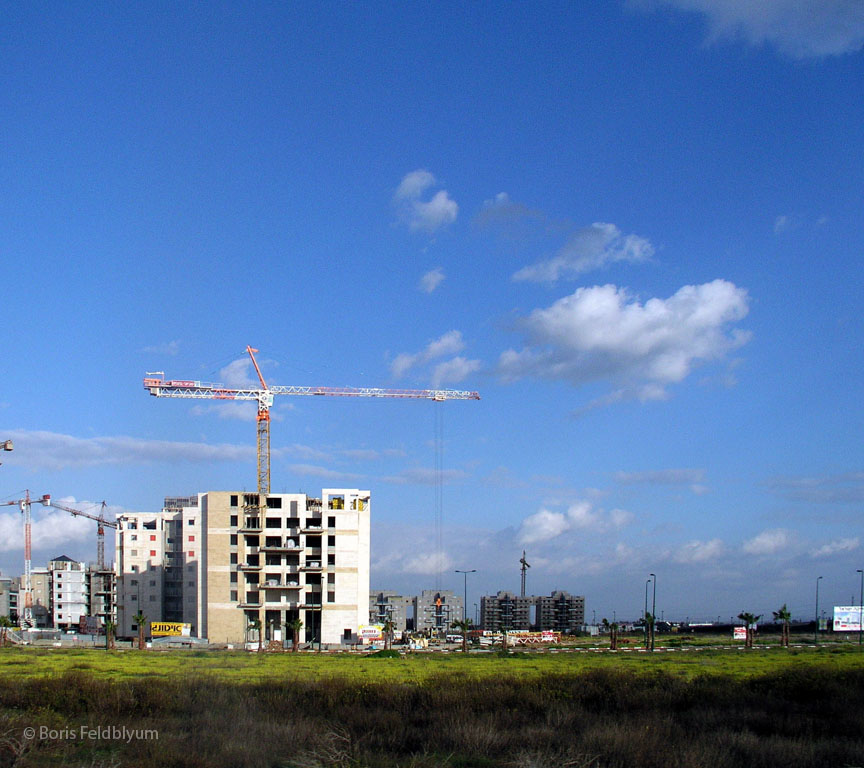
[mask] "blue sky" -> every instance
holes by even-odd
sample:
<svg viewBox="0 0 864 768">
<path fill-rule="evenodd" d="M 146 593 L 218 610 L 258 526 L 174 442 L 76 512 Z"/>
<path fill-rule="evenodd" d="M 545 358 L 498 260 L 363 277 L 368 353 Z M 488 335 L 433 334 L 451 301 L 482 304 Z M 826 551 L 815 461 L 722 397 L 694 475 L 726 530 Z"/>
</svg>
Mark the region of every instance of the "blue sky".
<svg viewBox="0 0 864 768">
<path fill-rule="evenodd" d="M 860 359 L 864 176 L 864 10 L 852 0 L 683 0 L 610 2 L 587 4 L 244 4 L 4 5 L 0 27 L 0 276 L 4 314 L 0 368 L 0 437 L 16 441 L 0 468 L 0 497 L 15 500 L 25 488 L 77 503 L 106 500 L 113 510 L 155 511 L 165 495 L 255 487 L 254 415 L 248 408 L 150 398 L 140 384 L 146 370 L 237 385 L 250 377 L 243 348 L 257 346 L 269 383 L 477 389 L 482 401 L 445 403 L 279 398 L 273 412 L 273 490 L 318 493 L 322 487 L 366 487 L 373 492 L 373 587 L 411 591 L 436 585 L 462 589 L 455 568 L 472 568 L 469 604 L 489 590 L 518 589 L 520 552 L 528 552 L 530 591 L 571 590 L 601 616 L 637 616 L 648 572 L 658 573 L 658 611 L 679 619 L 771 611 L 786 601 L 796 617 L 813 615 L 816 577 L 822 574 L 823 605 L 848 603 L 859 584 L 864 493 Z M 34 563 L 61 553 L 92 560 L 96 543 L 90 524 L 36 507 Z M 440 562 L 435 548 L 434 409 L 444 410 L 444 550 Z M 20 514 L 9 506 L 0 515 L 0 568 L 8 575 L 22 570 Z"/>
</svg>

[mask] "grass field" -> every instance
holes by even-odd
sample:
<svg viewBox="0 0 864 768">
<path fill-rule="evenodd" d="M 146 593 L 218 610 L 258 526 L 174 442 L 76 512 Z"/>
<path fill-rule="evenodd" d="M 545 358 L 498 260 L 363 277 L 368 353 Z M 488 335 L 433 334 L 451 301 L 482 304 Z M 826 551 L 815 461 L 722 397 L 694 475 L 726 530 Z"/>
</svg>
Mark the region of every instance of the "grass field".
<svg viewBox="0 0 864 768">
<path fill-rule="evenodd" d="M 818 648 L 786 649 L 781 648 L 724 650 L 709 648 L 648 653 L 595 651 L 513 652 L 504 658 L 496 653 L 408 653 L 396 659 L 357 654 L 263 654 L 240 652 L 180 651 L 169 652 L 107 651 L 99 649 L 8 648 L 0 651 L 0 676 L 10 679 L 61 674 L 71 671 L 84 671 L 103 679 L 122 679 L 198 677 L 237 682 L 262 682 L 287 679 L 317 680 L 324 678 L 376 682 L 418 683 L 443 675 L 458 679 L 480 680 L 504 674 L 529 679 L 552 674 L 576 674 L 590 670 L 607 669 L 639 673 L 663 672 L 686 679 L 705 674 L 722 674 L 738 678 L 803 667 L 814 667 L 827 670 L 864 669 L 864 655 L 854 646 L 822 646 Z"/>
<path fill-rule="evenodd" d="M 353 655 L 160 652 L 10 648 L 0 650 L 0 768 L 84 767 L 275 768 L 565 768 L 648 768 L 860 766 L 864 764 L 864 656 L 855 645 L 799 649 L 705 650 L 645 653 L 573 652 L 510 654 L 416 654 L 393 658 Z M 126 728 L 130 739 L 79 737 L 80 726 Z M 26 727 L 48 730 L 48 737 L 23 738 Z M 144 736 L 145 729 L 158 734 L 158 740 Z"/>
</svg>

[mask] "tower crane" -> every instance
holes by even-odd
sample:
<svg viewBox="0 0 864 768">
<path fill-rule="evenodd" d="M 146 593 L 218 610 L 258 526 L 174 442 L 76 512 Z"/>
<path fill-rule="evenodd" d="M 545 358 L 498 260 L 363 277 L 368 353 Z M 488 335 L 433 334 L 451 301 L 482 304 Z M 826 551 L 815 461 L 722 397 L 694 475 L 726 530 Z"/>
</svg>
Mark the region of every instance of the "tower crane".
<svg viewBox="0 0 864 768">
<path fill-rule="evenodd" d="M 455 400 L 480 400 L 478 392 L 440 389 L 413 390 L 409 389 L 297 386 L 267 386 L 254 354 L 260 351 L 247 345 L 246 350 L 250 357 L 260 383 L 260 388 L 228 388 L 221 384 L 189 380 L 165 380 L 163 372 L 148 373 L 143 380 L 143 386 L 152 395 L 158 397 L 227 400 L 257 401 L 257 459 L 259 503 L 263 503 L 263 499 L 270 491 L 270 411 L 276 395 L 424 399 L 436 401 Z"/>
<path fill-rule="evenodd" d="M 105 501 L 101 501 L 101 509 L 99 515 L 95 515 L 62 505 L 52 501 L 49 501 L 50 506 L 69 512 L 74 516 L 81 516 L 97 522 L 97 562 L 100 570 L 105 570 L 104 539 L 104 528 L 107 527 L 117 530 L 118 524 L 113 521 L 106 520 L 104 516 L 107 505 Z"/>
<path fill-rule="evenodd" d="M 526 553 L 524 549 L 522 555 L 519 561 L 521 566 L 521 597 L 525 597 L 526 589 L 526 577 L 527 569 L 531 567 L 526 558 Z"/>
<path fill-rule="evenodd" d="M 18 505 L 23 515 L 24 525 L 25 564 L 24 577 L 24 605 L 23 612 L 19 611 L 19 625 L 23 628 L 33 627 L 33 610 L 31 564 L 31 503 L 39 503 L 43 505 L 50 505 L 50 494 L 45 494 L 40 498 L 31 501 L 29 489 L 27 490 L 23 499 L 11 501 L 0 502 L 0 506 Z"/>
</svg>

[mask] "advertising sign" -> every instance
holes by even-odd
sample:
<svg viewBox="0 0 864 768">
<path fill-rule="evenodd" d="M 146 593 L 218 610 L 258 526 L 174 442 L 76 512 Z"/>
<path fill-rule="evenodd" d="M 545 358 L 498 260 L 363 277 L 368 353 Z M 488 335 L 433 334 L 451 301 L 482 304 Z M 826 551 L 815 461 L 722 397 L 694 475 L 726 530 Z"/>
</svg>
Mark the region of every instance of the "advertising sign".
<svg viewBox="0 0 864 768">
<path fill-rule="evenodd" d="M 735 626 L 733 629 L 733 639 L 746 641 L 747 637 L 747 630 L 745 626 Z"/>
<path fill-rule="evenodd" d="M 371 643 L 379 640 L 383 640 L 383 625 L 364 625 L 366 626 L 359 626 L 358 635 L 362 643 Z"/>
<path fill-rule="evenodd" d="M 861 629 L 861 622 L 862 610 L 861 606 L 834 606 L 834 624 L 833 628 L 835 632 L 859 632 Z"/>
<path fill-rule="evenodd" d="M 153 637 L 166 636 L 191 636 L 191 624 L 176 622 L 151 622 L 150 627 L 150 632 Z"/>
</svg>

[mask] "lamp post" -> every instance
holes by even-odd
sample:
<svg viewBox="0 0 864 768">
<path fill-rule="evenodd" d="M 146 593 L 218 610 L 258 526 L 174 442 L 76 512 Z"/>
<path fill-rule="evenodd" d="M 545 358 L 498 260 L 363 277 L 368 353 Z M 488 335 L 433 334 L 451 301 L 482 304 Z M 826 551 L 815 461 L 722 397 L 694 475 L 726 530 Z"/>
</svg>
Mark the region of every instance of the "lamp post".
<svg viewBox="0 0 864 768">
<path fill-rule="evenodd" d="M 814 643 L 818 644 L 819 620 L 819 583 L 823 577 L 820 574 L 816 581 L 816 601 L 815 618 L 814 639 Z"/>
<path fill-rule="evenodd" d="M 859 650 L 862 645 L 862 621 L 862 613 L 864 613 L 864 570 L 860 569 L 856 569 L 857 573 L 861 574 L 861 588 L 859 602 Z"/>
<path fill-rule="evenodd" d="M 646 651 L 649 646 L 648 623 L 647 599 L 648 595 L 648 585 L 651 581 L 650 577 L 648 580 L 646 578 L 645 589 L 643 617 L 644 627 L 644 636 Z"/>
<path fill-rule="evenodd" d="M 656 574 L 650 572 L 649 576 L 653 579 L 652 592 L 653 592 L 652 603 L 652 609 L 651 646 L 651 650 L 653 651 L 655 647 L 655 638 L 656 616 Z"/>
<path fill-rule="evenodd" d="M 464 570 L 458 570 L 458 569 L 454 572 L 464 574 L 464 593 L 463 612 L 462 618 L 465 622 L 467 615 L 467 575 L 470 573 L 476 573 L 476 569 Z"/>
</svg>

